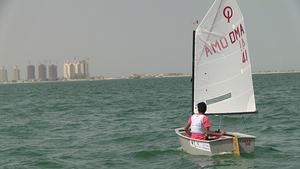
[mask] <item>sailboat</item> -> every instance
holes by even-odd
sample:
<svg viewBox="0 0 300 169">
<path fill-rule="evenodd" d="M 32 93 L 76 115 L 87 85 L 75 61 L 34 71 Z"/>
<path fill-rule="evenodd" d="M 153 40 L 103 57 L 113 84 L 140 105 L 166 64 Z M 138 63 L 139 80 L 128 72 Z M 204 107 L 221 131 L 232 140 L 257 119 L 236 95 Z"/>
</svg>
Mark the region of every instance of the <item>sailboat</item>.
<svg viewBox="0 0 300 169">
<path fill-rule="evenodd" d="M 192 112 L 197 111 L 197 104 L 204 101 L 207 105 L 207 110 L 206 115 L 231 115 L 256 113 L 256 107 L 255 100 L 252 77 L 251 66 L 245 26 L 242 14 L 236 0 L 215 0 L 213 4 L 202 21 L 193 32 L 193 83 L 192 87 L 193 93 L 192 100 Z M 175 130 L 183 151 L 195 155 L 213 155 L 227 153 L 250 153 L 254 151 L 256 137 L 252 135 L 235 132 L 228 132 L 219 138 L 211 140 L 201 140 L 193 139 L 187 136 L 182 127 Z"/>
</svg>

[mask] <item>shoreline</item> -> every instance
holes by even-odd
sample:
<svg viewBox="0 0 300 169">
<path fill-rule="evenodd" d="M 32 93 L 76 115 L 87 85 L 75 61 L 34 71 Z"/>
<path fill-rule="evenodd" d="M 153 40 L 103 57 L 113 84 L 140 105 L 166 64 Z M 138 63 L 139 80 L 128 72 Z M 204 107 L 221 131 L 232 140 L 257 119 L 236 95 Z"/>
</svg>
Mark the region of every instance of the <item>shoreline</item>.
<svg viewBox="0 0 300 169">
<path fill-rule="evenodd" d="M 60 79 L 53 81 L 29 81 L 9 82 L 0 82 L 0 85 L 4 85 L 19 84 L 31 84 L 48 83 L 58 83 L 71 82 L 88 81 L 98 81 L 115 80 L 126 80 L 143 79 L 149 79 L 162 78 L 166 78 L 183 77 L 191 77 L 191 75 L 165 75 L 163 76 L 153 76 L 137 77 L 139 78 L 133 77 L 115 77 L 99 78 L 95 78 L 95 77 L 87 79 L 70 79 L 66 80 Z"/>
<path fill-rule="evenodd" d="M 93 81 L 112 80 L 124 80 L 143 79 L 161 78 L 165 78 L 184 77 L 191 77 L 191 75 L 189 74 L 175 74 L 165 75 L 159 74 L 161 75 L 137 75 L 139 76 L 134 75 L 121 77 L 99 77 L 101 76 L 92 77 L 88 79 L 67 79 L 69 80 L 60 79 L 52 81 L 27 81 L 11 82 L 13 81 L 5 82 L 0 82 L 0 85 L 19 84 L 29 84 L 48 83 L 57 83 L 68 82 L 87 81 Z M 256 75 L 260 75 L 279 74 L 289 74 L 300 73 L 300 71 L 263 71 L 261 72 L 255 72 L 251 74 Z"/>
<path fill-rule="evenodd" d="M 257 74 L 289 74 L 296 73 L 300 73 L 300 71 L 262 71 L 260 72 L 253 72 L 252 74 L 256 75 Z"/>
</svg>

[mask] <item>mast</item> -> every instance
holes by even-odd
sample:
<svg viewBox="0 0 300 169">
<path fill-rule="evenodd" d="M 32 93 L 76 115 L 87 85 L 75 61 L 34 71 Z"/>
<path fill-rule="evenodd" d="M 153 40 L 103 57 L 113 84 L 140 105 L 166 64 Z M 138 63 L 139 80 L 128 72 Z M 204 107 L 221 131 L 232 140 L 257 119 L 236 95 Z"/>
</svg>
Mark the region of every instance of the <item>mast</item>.
<svg viewBox="0 0 300 169">
<path fill-rule="evenodd" d="M 194 112 L 194 88 L 195 80 L 194 82 L 195 67 L 195 36 L 196 32 L 197 31 L 193 30 L 193 37 L 192 52 L 192 115 Z"/>
</svg>

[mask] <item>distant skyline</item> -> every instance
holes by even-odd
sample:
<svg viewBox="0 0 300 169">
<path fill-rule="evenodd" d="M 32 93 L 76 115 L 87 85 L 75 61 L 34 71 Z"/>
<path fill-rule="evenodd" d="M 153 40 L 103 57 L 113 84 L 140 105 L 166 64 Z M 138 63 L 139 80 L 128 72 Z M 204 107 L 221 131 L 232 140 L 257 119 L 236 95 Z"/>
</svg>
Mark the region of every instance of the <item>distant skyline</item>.
<svg viewBox="0 0 300 169">
<path fill-rule="evenodd" d="M 188 1 L 176 0 L 127 0 L 123 1 L 117 0 L 61 0 L 57 1 L 45 0 L 28 0 L 24 1 L 14 0 L 0 0 L 0 66 L 5 66 L 11 78 L 14 65 L 19 65 L 24 80 L 27 64 L 58 64 L 58 75 L 62 77 L 64 61 L 71 60 L 75 57 L 82 59 L 89 59 L 91 76 L 101 75 L 106 76 L 119 76 L 137 73 L 169 73 L 174 72 L 191 73 L 192 23 L 196 20 L 201 21 L 214 0 L 192 0 Z M 300 58 L 298 50 L 300 45 L 300 0 L 294 0 L 250 0 L 237 0 L 244 16 L 252 66 L 254 72 L 270 70 L 300 70 Z"/>
</svg>

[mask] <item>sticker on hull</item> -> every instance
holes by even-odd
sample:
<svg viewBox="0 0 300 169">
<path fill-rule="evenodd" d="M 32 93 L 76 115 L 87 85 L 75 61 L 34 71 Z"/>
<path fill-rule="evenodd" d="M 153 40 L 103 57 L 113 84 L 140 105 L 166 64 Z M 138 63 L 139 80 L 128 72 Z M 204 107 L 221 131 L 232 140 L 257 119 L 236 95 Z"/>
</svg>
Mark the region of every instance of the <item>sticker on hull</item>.
<svg viewBox="0 0 300 169">
<path fill-rule="evenodd" d="M 208 143 L 199 142 L 191 140 L 190 141 L 190 145 L 195 148 L 198 149 L 205 151 L 211 152 L 209 151 L 211 151 L 210 146 Z"/>
</svg>

